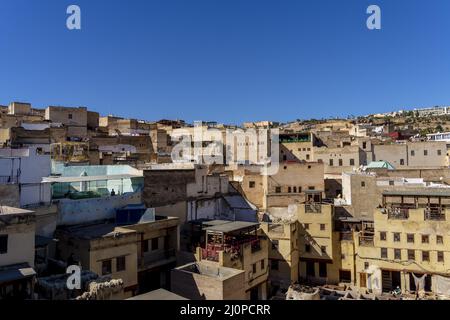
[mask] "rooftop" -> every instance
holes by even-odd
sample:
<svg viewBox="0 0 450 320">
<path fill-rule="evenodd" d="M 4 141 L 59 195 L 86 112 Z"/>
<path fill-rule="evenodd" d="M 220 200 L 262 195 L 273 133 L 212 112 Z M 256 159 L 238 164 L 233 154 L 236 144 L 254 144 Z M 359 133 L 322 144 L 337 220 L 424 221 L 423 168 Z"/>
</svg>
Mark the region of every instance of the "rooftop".
<svg viewBox="0 0 450 320">
<path fill-rule="evenodd" d="M 225 280 L 233 277 L 246 271 L 242 270 L 236 269 L 231 268 L 218 266 L 216 263 L 211 263 L 202 261 L 191 263 L 175 268 L 175 270 L 183 272 L 199 274 L 200 275 L 212 278 L 217 278 L 224 281 Z"/>
<path fill-rule="evenodd" d="M 382 169 L 395 170 L 395 167 L 390 164 L 389 162 L 385 161 L 373 161 L 367 165 L 366 168 L 369 169 Z"/>
<path fill-rule="evenodd" d="M 420 188 L 422 189 L 410 190 L 403 191 L 397 190 L 387 190 L 383 191 L 383 196 L 412 196 L 433 197 L 450 197 L 450 190 L 447 188 Z"/>
<path fill-rule="evenodd" d="M 64 231 L 75 237 L 82 239 L 90 240 L 94 239 L 110 237 L 115 237 L 119 235 L 126 235 L 136 233 L 136 231 L 134 230 L 117 227 L 116 223 L 107 222 L 109 223 L 100 223 L 80 225 L 63 228 Z"/>
<path fill-rule="evenodd" d="M 222 223 L 205 228 L 205 230 L 214 232 L 227 233 L 238 231 L 242 231 L 250 228 L 254 228 L 259 226 L 259 223 L 250 222 L 238 221 L 231 221 L 233 222 Z"/>
<path fill-rule="evenodd" d="M 189 300 L 177 294 L 171 292 L 162 288 L 155 290 L 142 294 L 126 299 L 129 300 Z"/>
<path fill-rule="evenodd" d="M 30 215 L 34 213 L 35 212 L 19 208 L 6 206 L 0 206 L 0 216 L 3 215 Z"/>
<path fill-rule="evenodd" d="M 34 276 L 36 273 L 32 267 L 31 267 L 26 263 L 22 264 L 12 265 L 1 267 L 0 268 L 0 284 L 27 278 Z"/>
<path fill-rule="evenodd" d="M 134 178 L 142 177 L 141 175 L 133 174 L 114 174 L 110 175 L 87 176 L 72 176 L 74 177 L 66 176 L 64 177 L 60 176 L 56 176 L 44 177 L 41 182 L 54 183 L 59 183 L 82 182 L 96 181 L 113 180 L 118 180 Z"/>
</svg>

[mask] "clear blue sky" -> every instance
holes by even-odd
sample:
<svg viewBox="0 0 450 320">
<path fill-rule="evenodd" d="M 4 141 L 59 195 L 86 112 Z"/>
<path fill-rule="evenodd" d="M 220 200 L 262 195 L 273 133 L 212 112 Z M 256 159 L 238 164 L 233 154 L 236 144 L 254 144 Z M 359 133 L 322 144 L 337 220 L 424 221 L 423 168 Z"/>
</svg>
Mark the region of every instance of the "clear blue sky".
<svg viewBox="0 0 450 320">
<path fill-rule="evenodd" d="M 450 0 L 389 0 L 269 0 L 40 0 L 0 0 L 0 104 L 7 104 L 11 101 L 28 101 L 38 108 L 49 105 L 86 106 L 101 113 L 154 120 L 169 118 L 240 123 L 244 121 L 270 119 L 280 121 L 383 112 L 405 107 L 443 105 L 450 105 Z M 66 27 L 66 7 L 71 4 L 80 5 L 82 12 L 82 31 L 69 31 Z M 377 3 L 382 9 L 382 31 L 369 31 L 366 27 L 366 7 Z"/>
</svg>

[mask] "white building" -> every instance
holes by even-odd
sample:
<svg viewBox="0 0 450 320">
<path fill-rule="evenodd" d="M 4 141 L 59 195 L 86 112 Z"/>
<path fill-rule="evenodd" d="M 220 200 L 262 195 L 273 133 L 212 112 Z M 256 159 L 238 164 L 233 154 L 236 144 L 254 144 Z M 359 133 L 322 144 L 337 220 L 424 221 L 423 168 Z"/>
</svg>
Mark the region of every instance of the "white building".
<svg viewBox="0 0 450 320">
<path fill-rule="evenodd" d="M 443 132 L 445 133 L 441 133 L 427 134 L 427 139 L 430 141 L 441 141 L 450 142 L 450 132 Z"/>
<path fill-rule="evenodd" d="M 44 151 L 47 147 L 34 146 L 20 149 L 0 149 L 0 185 L 19 185 L 20 207 L 33 205 L 46 204 L 50 203 L 51 197 L 50 184 L 42 182 L 42 178 L 50 175 L 51 171 L 51 160 L 49 152 Z"/>
</svg>

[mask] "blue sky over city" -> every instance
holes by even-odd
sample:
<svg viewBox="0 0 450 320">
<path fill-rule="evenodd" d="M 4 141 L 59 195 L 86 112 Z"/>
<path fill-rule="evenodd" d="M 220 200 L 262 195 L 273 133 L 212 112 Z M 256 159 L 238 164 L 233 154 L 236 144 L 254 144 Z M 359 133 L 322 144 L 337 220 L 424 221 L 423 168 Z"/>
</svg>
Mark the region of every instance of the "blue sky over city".
<svg viewBox="0 0 450 320">
<path fill-rule="evenodd" d="M 36 108 L 50 105 L 85 106 L 100 113 L 153 120 L 165 118 L 240 123 L 245 121 L 270 119 L 276 121 L 368 114 L 407 108 L 450 104 L 450 43 L 448 39 L 450 28 L 450 2 L 446 0 L 423 1 L 415 0 L 380 1 L 350 0 L 134 0 L 129 1 L 111 0 L 44 0 L 36 1 L 0 1 L 0 105 L 15 101 L 31 102 Z M 381 7 L 382 30 L 368 30 L 366 26 L 366 9 L 371 3 Z M 81 7 L 82 30 L 66 29 L 66 9 L 71 3 Z"/>
</svg>

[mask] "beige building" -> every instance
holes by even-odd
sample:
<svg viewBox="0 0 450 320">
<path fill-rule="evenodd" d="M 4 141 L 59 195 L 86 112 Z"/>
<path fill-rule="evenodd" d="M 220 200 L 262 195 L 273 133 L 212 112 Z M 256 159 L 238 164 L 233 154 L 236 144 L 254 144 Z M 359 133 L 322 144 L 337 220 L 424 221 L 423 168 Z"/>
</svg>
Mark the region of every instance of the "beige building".
<svg viewBox="0 0 450 320">
<path fill-rule="evenodd" d="M 109 275 L 114 279 L 122 279 L 124 284 L 124 289 L 125 297 L 130 297 L 136 293 L 138 288 L 138 251 L 137 247 L 138 235 L 135 230 L 119 227 L 113 223 L 98 223 L 98 224 L 74 226 L 56 230 L 55 237 L 59 240 L 57 246 L 57 257 L 70 264 L 79 264 L 85 270 L 89 270 L 101 276 Z"/>
<path fill-rule="evenodd" d="M 206 232 L 204 245 L 197 248 L 196 257 L 198 261 L 206 261 L 214 262 L 217 267 L 225 267 L 244 271 L 244 281 L 245 299 L 257 300 L 265 300 L 267 297 L 267 284 L 269 272 L 268 257 L 268 239 L 258 231 L 259 227 L 259 223 L 244 222 L 238 221 L 233 222 L 216 220 L 209 222 L 210 225 L 204 229 Z"/>
<path fill-rule="evenodd" d="M 334 231 L 334 206 L 329 204 L 322 203 L 320 200 L 309 201 L 302 205 L 297 205 L 297 215 L 300 226 L 299 235 L 299 253 L 300 257 L 299 272 L 299 277 L 304 281 L 315 283 L 329 283 L 331 284 L 339 282 L 339 264 L 333 263 L 338 257 L 339 248 L 336 247 L 336 235 Z"/>
<path fill-rule="evenodd" d="M 270 223 L 261 223 L 261 231 L 268 237 L 269 241 L 268 249 L 269 251 L 269 264 L 270 268 L 269 272 L 270 290 L 272 292 L 277 290 L 277 288 L 287 288 L 293 283 L 297 282 L 299 279 L 299 225 L 296 219 L 288 222 Z"/>
<path fill-rule="evenodd" d="M 399 144 L 377 144 L 373 145 L 373 161 L 386 161 L 392 164 L 396 169 L 413 168 L 432 168 L 447 167 L 448 165 L 447 147 L 446 142 L 435 142 L 428 141 L 424 142 L 410 142 Z"/>
<path fill-rule="evenodd" d="M 33 296 L 34 280 L 36 272 L 34 271 L 35 257 L 35 217 L 34 212 L 17 208 L 4 206 L 0 206 L 0 299 L 31 299 Z"/>
<path fill-rule="evenodd" d="M 67 137 L 82 138 L 86 138 L 87 136 L 88 113 L 87 108 L 83 107 L 74 108 L 68 107 L 50 106 L 45 109 L 45 120 L 49 120 L 53 123 L 60 123 L 67 127 Z"/>
<path fill-rule="evenodd" d="M 178 267 L 172 270 L 171 276 L 172 280 L 171 285 L 171 291 L 177 294 L 192 300 L 246 300 L 247 298 L 244 285 L 245 271 L 221 266 L 216 263 L 202 260 L 198 262 L 192 263 Z"/>
<path fill-rule="evenodd" d="M 358 240 L 355 247 L 357 252 L 356 267 L 358 274 L 356 278 L 358 286 L 368 288 L 375 292 L 388 292 L 398 287 L 403 291 L 415 292 L 419 290 L 449 295 L 450 291 L 448 286 L 449 280 L 450 253 L 446 246 L 450 239 L 449 234 L 450 227 L 447 221 L 447 208 L 450 203 L 450 191 L 428 188 L 422 188 L 414 191 L 387 191 L 383 193 L 383 206 L 375 210 L 373 233 L 359 233 Z M 413 279 L 422 279 L 419 283 Z"/>
<path fill-rule="evenodd" d="M 286 207 L 291 204 L 304 202 L 306 198 L 305 193 L 313 190 L 320 191 L 324 191 L 324 164 L 315 162 L 281 162 L 277 173 L 273 175 L 262 175 L 249 167 L 243 166 L 233 172 L 234 180 L 240 182 L 240 187 L 244 196 L 260 210 L 265 210 L 272 207 Z"/>
</svg>

